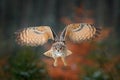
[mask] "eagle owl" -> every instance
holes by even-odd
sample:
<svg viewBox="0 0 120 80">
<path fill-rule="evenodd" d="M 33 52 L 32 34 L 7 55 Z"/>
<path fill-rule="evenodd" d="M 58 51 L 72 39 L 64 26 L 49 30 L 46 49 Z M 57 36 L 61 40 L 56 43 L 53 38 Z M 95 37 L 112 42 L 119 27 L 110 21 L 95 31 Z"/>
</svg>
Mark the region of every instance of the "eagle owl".
<svg viewBox="0 0 120 80">
<path fill-rule="evenodd" d="M 52 48 L 51 46 L 50 50 L 47 51 L 43 54 L 46 56 L 50 57 L 54 59 L 54 64 L 52 65 L 57 66 L 57 58 L 59 58 L 60 57 L 63 62 L 63 63 L 66 67 L 67 64 L 65 60 L 65 57 L 71 55 L 72 53 L 71 51 L 67 49 L 66 43 L 65 43 L 68 39 L 73 42 L 80 43 L 82 41 L 89 40 L 87 39 L 92 39 L 100 34 L 101 29 L 97 27 L 95 27 L 91 24 L 83 23 L 77 23 L 73 24 L 70 24 L 65 27 L 61 33 L 58 37 L 51 27 L 47 26 L 43 26 L 33 27 L 24 28 L 16 32 L 16 40 L 18 44 L 22 45 L 33 46 L 37 46 L 45 44 L 48 40 L 48 39 L 52 39 L 53 41 Z"/>
</svg>

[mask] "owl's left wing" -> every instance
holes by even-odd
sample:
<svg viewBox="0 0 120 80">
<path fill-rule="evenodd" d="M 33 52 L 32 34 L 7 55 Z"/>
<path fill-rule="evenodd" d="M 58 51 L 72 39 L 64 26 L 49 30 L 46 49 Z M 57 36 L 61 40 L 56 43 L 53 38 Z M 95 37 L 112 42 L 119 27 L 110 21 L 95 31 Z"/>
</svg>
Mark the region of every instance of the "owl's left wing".
<svg viewBox="0 0 120 80">
<path fill-rule="evenodd" d="M 37 27 L 32 27 L 24 28 L 16 32 L 16 39 L 17 43 L 21 45 L 34 46 L 42 45 L 48 41 L 48 39 L 50 39 L 54 40 L 54 36 L 52 31 L 50 27 L 48 26 L 39 26 Z"/>
<path fill-rule="evenodd" d="M 79 43 L 80 42 L 84 40 L 85 40 L 91 39 L 97 36 L 99 35 L 97 34 L 100 34 L 101 29 L 90 24 L 84 23 L 77 23 L 75 24 L 71 24 L 66 27 L 65 35 L 65 39 L 67 36 L 71 41 Z"/>
</svg>

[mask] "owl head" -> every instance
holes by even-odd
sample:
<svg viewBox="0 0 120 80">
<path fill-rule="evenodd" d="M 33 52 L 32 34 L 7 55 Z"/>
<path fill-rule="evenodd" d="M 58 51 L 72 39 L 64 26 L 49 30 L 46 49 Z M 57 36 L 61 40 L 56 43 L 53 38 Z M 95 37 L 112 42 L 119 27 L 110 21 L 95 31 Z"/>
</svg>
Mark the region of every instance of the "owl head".
<svg viewBox="0 0 120 80">
<path fill-rule="evenodd" d="M 53 51 L 61 52 L 65 50 L 66 48 L 66 46 L 64 42 L 56 42 L 54 43 L 53 43 L 52 47 Z"/>
</svg>

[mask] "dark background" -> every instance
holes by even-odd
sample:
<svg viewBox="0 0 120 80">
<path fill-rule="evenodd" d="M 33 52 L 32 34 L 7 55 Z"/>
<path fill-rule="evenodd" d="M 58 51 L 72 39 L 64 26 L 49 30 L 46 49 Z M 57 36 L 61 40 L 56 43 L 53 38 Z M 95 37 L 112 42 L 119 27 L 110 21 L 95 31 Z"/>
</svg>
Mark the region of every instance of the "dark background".
<svg viewBox="0 0 120 80">
<path fill-rule="evenodd" d="M 94 79 L 97 80 L 119 80 L 120 78 L 117 74 L 120 74 L 120 64 L 119 62 L 120 58 L 119 54 L 120 40 L 119 33 L 120 35 L 120 0 L 0 0 L 0 79 L 3 80 L 43 80 L 55 79 L 57 80 L 61 76 L 64 80 L 68 79 L 93 80 L 93 75 L 99 75 Z M 76 71 L 70 72 L 72 73 L 68 76 L 70 77 L 62 75 L 66 69 L 67 70 L 68 68 L 63 69 L 63 67 L 57 67 L 63 70 L 63 73 L 57 75 L 56 76 L 57 72 L 53 73 L 50 73 L 47 63 L 42 58 L 46 59 L 42 54 L 45 50 L 49 48 L 49 47 L 44 46 L 44 48 L 40 47 L 21 47 L 16 44 L 14 38 L 15 38 L 14 33 L 18 29 L 26 27 L 33 26 L 45 25 L 52 26 L 56 32 L 60 31 L 67 25 L 71 23 L 83 23 L 81 22 L 86 23 L 96 24 L 96 26 L 101 27 L 102 27 L 103 31 L 102 36 L 103 34 L 102 39 L 98 40 L 97 42 L 93 42 L 95 46 L 99 47 L 99 50 L 95 49 L 90 52 L 88 52 L 87 56 L 91 56 L 89 53 L 96 53 L 93 55 L 91 55 L 96 58 L 92 61 L 98 60 L 98 62 L 94 64 L 99 64 L 103 67 L 98 67 L 94 66 L 89 69 L 91 70 L 84 69 L 83 69 L 79 71 L 78 70 L 78 69 L 82 69 L 78 66 L 82 64 L 81 63 L 77 62 L 77 70 L 79 72 L 74 74 L 77 77 L 70 76 Z M 104 65 L 106 64 L 112 64 L 110 70 L 106 71 L 105 72 Z M 79 45 L 72 47 L 77 51 L 76 49 L 80 47 L 83 48 L 87 48 L 80 44 Z M 82 70 L 84 70 L 83 73 L 79 74 Z M 30 70 L 34 70 L 31 74 Z M 87 42 L 83 44 L 87 45 Z M 73 68 L 69 67 L 70 68 L 69 71 Z M 100 53 L 99 56 L 97 53 Z M 60 72 L 58 69 L 58 73 Z M 83 74 L 82 76 L 81 78 L 81 74 Z M 53 67 L 51 70 L 54 69 Z M 38 72 L 36 71 L 41 70 Z M 74 45 L 76 44 L 71 44 Z M 29 66 L 26 65 L 28 64 Z M 106 77 L 107 74 L 107 79 Z"/>
</svg>

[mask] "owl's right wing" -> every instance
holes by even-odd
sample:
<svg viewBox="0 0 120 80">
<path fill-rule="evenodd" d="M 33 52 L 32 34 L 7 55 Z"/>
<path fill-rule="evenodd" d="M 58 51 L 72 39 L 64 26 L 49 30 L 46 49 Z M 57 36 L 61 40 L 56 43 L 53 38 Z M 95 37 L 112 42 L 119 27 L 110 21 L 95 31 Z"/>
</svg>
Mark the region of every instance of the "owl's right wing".
<svg viewBox="0 0 120 80">
<path fill-rule="evenodd" d="M 94 38 L 100 34 L 101 30 L 101 28 L 96 27 L 90 24 L 84 23 L 74 23 L 76 24 L 71 24 L 66 27 L 65 30 L 66 30 L 65 37 L 68 37 L 71 41 L 76 42 L 78 43 L 82 41 L 87 40 Z"/>
<path fill-rule="evenodd" d="M 34 46 L 42 45 L 48 41 L 48 39 L 50 39 L 54 40 L 54 36 L 52 31 L 50 27 L 48 26 L 39 26 L 37 27 L 30 27 L 22 29 L 16 32 L 15 31 L 16 37 L 16 39 L 17 43 L 21 45 Z"/>
</svg>

